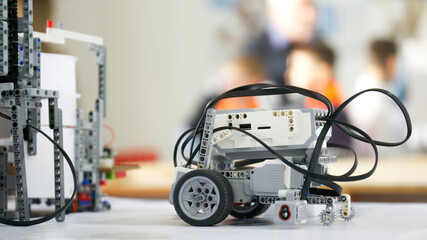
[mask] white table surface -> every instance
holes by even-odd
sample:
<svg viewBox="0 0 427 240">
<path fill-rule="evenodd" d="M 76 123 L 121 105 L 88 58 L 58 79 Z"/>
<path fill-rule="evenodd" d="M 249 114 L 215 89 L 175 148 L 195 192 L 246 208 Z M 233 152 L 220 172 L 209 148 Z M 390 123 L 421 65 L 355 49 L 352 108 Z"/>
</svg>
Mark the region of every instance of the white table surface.
<svg viewBox="0 0 427 240">
<path fill-rule="evenodd" d="M 153 200 L 109 198 L 112 206 L 111 211 L 97 212 L 75 213 L 66 215 L 66 220 L 62 223 L 58 223 L 53 220 L 37 226 L 20 228 L 0 225 L 0 239 L 196 239 L 200 240 L 211 239 L 234 239 L 239 240 L 256 239 L 260 240 L 283 239 L 402 239 L 427 239 L 427 203 L 353 203 L 357 216 L 350 223 L 339 219 L 331 226 L 323 226 L 318 219 L 309 220 L 306 224 L 297 226 L 277 225 L 273 224 L 270 210 L 263 217 L 250 220 L 237 220 L 231 217 L 227 218 L 224 222 L 219 225 L 211 227 L 196 227 L 190 226 L 183 222 L 176 214 L 173 207 L 165 200 Z"/>
</svg>

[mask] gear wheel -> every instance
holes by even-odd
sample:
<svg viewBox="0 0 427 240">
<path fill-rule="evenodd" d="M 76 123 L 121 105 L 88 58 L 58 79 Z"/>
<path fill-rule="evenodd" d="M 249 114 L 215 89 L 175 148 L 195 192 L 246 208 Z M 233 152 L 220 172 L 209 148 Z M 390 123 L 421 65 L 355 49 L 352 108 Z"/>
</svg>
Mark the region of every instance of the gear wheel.
<svg viewBox="0 0 427 240">
<path fill-rule="evenodd" d="M 322 211 L 319 216 L 321 221 L 323 225 L 328 226 L 332 225 L 334 223 L 335 219 L 335 213 L 334 211 L 330 211 L 322 210 Z"/>
<path fill-rule="evenodd" d="M 343 216 L 343 212 L 341 207 L 340 211 L 340 215 L 342 219 L 343 218 L 345 221 L 349 221 L 351 220 L 356 216 L 355 211 L 356 210 L 352 207 L 350 208 L 351 212 L 350 215 L 346 216 Z"/>
</svg>

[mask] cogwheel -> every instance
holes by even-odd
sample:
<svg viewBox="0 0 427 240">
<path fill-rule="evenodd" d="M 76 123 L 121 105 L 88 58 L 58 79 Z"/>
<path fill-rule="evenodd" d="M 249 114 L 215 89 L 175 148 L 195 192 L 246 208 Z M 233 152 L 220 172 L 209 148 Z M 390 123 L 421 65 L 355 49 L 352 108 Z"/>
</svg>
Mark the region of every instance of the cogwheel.
<svg viewBox="0 0 427 240">
<path fill-rule="evenodd" d="M 340 209 L 340 213 L 341 219 L 342 217 L 345 221 L 349 221 L 353 219 L 354 218 L 356 214 L 355 215 L 355 210 L 352 206 L 351 208 L 351 212 L 349 216 L 343 216 L 342 208 Z"/>
<path fill-rule="evenodd" d="M 321 221 L 323 225 L 328 226 L 332 225 L 335 220 L 335 213 L 334 211 L 330 211 L 322 210 L 322 211 L 319 216 Z"/>
</svg>

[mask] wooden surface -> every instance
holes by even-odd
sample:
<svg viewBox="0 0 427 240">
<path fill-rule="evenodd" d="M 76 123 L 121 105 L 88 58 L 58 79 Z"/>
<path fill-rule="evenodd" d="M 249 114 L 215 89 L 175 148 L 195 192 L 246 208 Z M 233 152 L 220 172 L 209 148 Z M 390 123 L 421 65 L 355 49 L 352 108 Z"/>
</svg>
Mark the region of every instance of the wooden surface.
<svg viewBox="0 0 427 240">
<path fill-rule="evenodd" d="M 172 182 L 172 178 L 174 169 L 172 163 L 168 164 L 163 163 L 146 163 L 140 164 L 140 168 L 128 171 L 125 178 L 123 178 L 112 180 L 107 180 L 107 185 L 102 187 L 102 192 L 108 195 L 114 196 L 129 197 L 154 198 L 159 198 L 163 199 L 168 198 L 170 189 Z"/>
<path fill-rule="evenodd" d="M 354 201 L 386 201 L 391 202 L 404 201 L 427 202 L 427 156 L 416 155 L 412 156 L 387 158 L 380 159 L 377 169 L 373 176 L 365 180 L 356 182 L 345 182 L 339 184 L 344 188 L 344 192 L 351 194 Z M 152 198 L 168 198 L 173 174 L 173 167 L 171 163 L 147 163 L 141 165 L 141 168 L 129 171 L 126 178 L 108 181 L 106 186 L 102 188 L 103 193 L 113 196 Z M 351 167 L 352 163 L 351 159 L 340 159 L 338 163 L 330 164 L 329 172 L 332 174 L 342 174 Z M 373 165 L 373 159 L 359 159 L 359 167 L 355 174 L 359 174 L 368 171 Z"/>
<path fill-rule="evenodd" d="M 136 164 L 123 164 L 119 163 L 118 165 L 114 165 L 113 167 L 100 167 L 100 172 L 121 172 L 133 170 L 138 168 L 140 167 Z"/>
<path fill-rule="evenodd" d="M 356 182 L 344 182 L 340 184 L 344 189 L 344 191 L 352 195 L 353 200 L 358 201 L 376 201 L 399 202 L 411 201 L 416 202 L 427 202 L 427 156 L 415 155 L 410 155 L 403 157 L 382 158 L 379 162 L 376 171 L 371 177 L 365 180 Z M 352 161 L 348 160 L 344 160 L 333 166 L 331 163 L 330 170 L 331 174 L 342 173 L 351 166 Z M 373 165 L 373 159 L 360 159 L 360 168 L 355 174 L 368 171 Z"/>
</svg>

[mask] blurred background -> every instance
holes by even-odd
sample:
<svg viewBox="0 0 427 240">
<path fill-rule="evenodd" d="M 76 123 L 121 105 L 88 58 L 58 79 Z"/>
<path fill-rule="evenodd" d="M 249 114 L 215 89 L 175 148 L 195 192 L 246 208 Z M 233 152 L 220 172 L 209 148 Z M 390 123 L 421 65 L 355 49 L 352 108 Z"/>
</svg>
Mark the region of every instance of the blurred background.
<svg viewBox="0 0 427 240">
<path fill-rule="evenodd" d="M 183 1 L 155 0 L 34 0 L 34 31 L 45 32 L 46 20 L 63 23 L 65 29 L 104 37 L 107 50 L 107 117 L 105 122 L 115 130 L 115 140 L 112 146 L 120 152 L 127 149 L 156 152 L 158 164 L 136 170 L 124 182 L 116 181 L 106 192 L 111 194 L 156 197 L 167 197 L 172 171 L 172 151 L 177 137 L 199 117 L 201 108 L 208 98 L 241 84 L 261 82 L 286 83 L 316 90 L 331 98 L 336 106 L 356 92 L 371 87 L 385 88 L 398 96 L 408 108 L 413 122 L 413 136 L 406 145 L 393 149 L 380 148 L 381 160 L 378 178 L 354 186 L 349 190 L 355 192 L 368 189 L 368 194 L 361 196 L 359 200 L 407 200 L 381 190 L 402 185 L 413 195 L 410 201 L 427 201 L 426 159 L 427 141 L 427 112 L 424 107 L 427 97 L 427 0 L 286 0 L 189 0 Z M 365 130 L 377 139 L 391 141 L 401 139 L 406 133 L 403 118 L 390 101 L 382 97 L 368 95 L 354 103 L 345 114 L 345 118 Z M 77 90 L 83 97 L 77 104 L 87 110 L 94 108 L 97 72 L 92 55 L 84 44 L 70 42 L 63 46 L 43 44 L 41 51 L 77 55 Z M 225 102 L 217 108 L 227 108 L 250 106 L 263 107 L 321 107 L 317 103 L 295 98 L 284 99 L 278 98 L 267 101 L 249 99 L 241 106 L 231 102 Z M 365 156 L 373 155 L 367 147 L 351 142 Z M 150 188 L 154 194 L 149 196 L 144 191 Z M 112 137 L 105 133 L 105 142 Z M 340 138 L 336 141 L 350 141 L 349 139 Z M 373 163 L 367 161 L 366 170 Z"/>
</svg>

